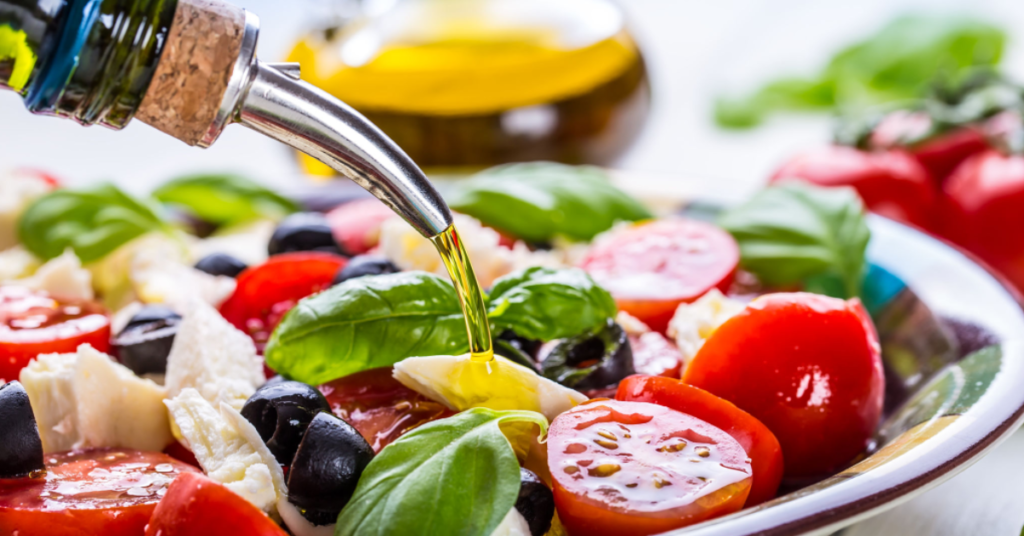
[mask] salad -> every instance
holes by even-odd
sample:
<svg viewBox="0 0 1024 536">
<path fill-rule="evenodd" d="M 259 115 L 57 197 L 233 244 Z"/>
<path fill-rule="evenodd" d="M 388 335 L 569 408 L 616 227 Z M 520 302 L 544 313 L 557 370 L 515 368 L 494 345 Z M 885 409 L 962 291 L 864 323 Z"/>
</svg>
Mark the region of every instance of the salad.
<svg viewBox="0 0 1024 536">
<path fill-rule="evenodd" d="M 446 197 L 482 288 L 496 356 L 490 361 L 472 360 L 458 297 L 432 244 L 375 199 L 294 199 L 233 175 L 179 177 L 140 199 L 107 184 L 73 190 L 38 172 L 21 170 L 0 178 L 0 412 L 0 533 L 39 536 L 75 535 L 140 536 L 436 534 L 488 535 L 648 535 L 683 527 L 767 502 L 779 494 L 841 471 L 867 454 L 883 407 L 884 380 L 877 333 L 860 299 L 869 234 L 863 206 L 854 191 L 790 183 L 770 187 L 743 204 L 712 216 L 706 211 L 656 216 L 594 168 L 533 163 L 500 166 L 453 185 Z"/>
</svg>

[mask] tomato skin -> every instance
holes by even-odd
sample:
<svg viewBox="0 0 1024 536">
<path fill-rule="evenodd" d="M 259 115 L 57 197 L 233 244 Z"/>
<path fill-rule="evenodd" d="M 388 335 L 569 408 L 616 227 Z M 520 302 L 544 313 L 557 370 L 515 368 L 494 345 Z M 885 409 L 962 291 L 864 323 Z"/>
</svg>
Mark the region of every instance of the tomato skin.
<svg viewBox="0 0 1024 536">
<path fill-rule="evenodd" d="M 782 446 L 786 478 L 797 479 L 820 477 L 839 470 L 864 451 L 880 419 L 884 391 L 884 378 L 877 333 L 858 299 L 846 300 L 805 293 L 776 293 L 757 298 L 741 312 L 724 323 L 706 341 L 684 371 L 683 381 L 726 399 L 758 419 L 771 430 Z"/>
<path fill-rule="evenodd" d="M 869 209 L 883 216 L 927 230 L 931 230 L 936 198 L 931 177 L 916 159 L 904 150 L 864 151 L 851 147 L 833 145 L 801 153 L 784 163 L 771 177 L 770 183 L 778 183 L 790 180 L 801 180 L 824 187 L 849 186 L 855 188 Z"/>
<path fill-rule="evenodd" d="M 596 241 L 578 265 L 613 295 L 619 308 L 646 324 L 653 330 L 664 334 L 678 304 L 693 302 L 714 287 L 726 293 L 731 285 L 739 259 L 739 248 L 732 236 L 720 228 L 704 222 L 679 218 L 668 218 L 638 223 Z"/>
<path fill-rule="evenodd" d="M 65 300 L 50 297 L 45 293 L 13 285 L 0 287 L 0 380 L 9 381 L 17 380 L 21 370 L 40 353 L 72 353 L 82 344 L 90 344 L 100 352 L 110 353 L 110 320 L 105 310 L 99 303 L 76 300 Z M 39 327 L 26 327 L 25 322 L 39 323 Z M 45 317 L 44 321 L 35 320 L 40 317 Z"/>
<path fill-rule="evenodd" d="M 751 415 L 731 403 L 708 392 L 675 379 L 663 377 L 636 375 L 628 377 L 620 383 L 615 398 L 619 400 L 655 403 L 694 416 L 728 433 L 742 446 L 751 460 L 753 480 L 745 506 L 754 506 L 774 498 L 783 474 L 783 459 L 781 447 L 777 439 L 767 427 Z"/>
<path fill-rule="evenodd" d="M 941 135 L 909 148 L 911 153 L 929 173 L 939 188 L 960 164 L 970 157 L 985 151 L 990 147 L 984 134 L 979 128 L 965 127 Z"/>
<path fill-rule="evenodd" d="M 262 350 L 270 334 L 283 317 L 300 299 L 329 288 L 336 273 L 348 263 L 346 258 L 324 252 L 295 252 L 276 255 L 263 264 L 244 270 L 238 277 L 235 291 L 220 307 L 221 314 L 237 328 L 249 334 L 257 344 L 258 350 Z"/>
<path fill-rule="evenodd" d="M 330 225 L 336 241 L 348 255 L 356 255 L 366 253 L 375 247 L 379 240 L 380 228 L 384 221 L 397 215 L 382 202 L 375 198 L 370 198 L 351 201 L 339 206 L 327 213 L 326 217 Z"/>
<path fill-rule="evenodd" d="M 232 534 L 251 536 L 287 536 L 286 532 L 264 513 L 246 500 L 221 484 L 197 473 L 186 473 L 177 477 L 168 489 L 166 494 L 156 507 L 145 533 L 146 536 L 221 536 Z"/>
</svg>

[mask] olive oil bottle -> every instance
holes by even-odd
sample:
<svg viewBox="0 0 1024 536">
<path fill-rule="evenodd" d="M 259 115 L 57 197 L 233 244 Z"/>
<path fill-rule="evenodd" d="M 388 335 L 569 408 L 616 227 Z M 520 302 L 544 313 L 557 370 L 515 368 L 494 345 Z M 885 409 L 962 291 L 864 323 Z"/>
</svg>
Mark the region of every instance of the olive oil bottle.
<svg viewBox="0 0 1024 536">
<path fill-rule="evenodd" d="M 301 63 L 303 79 L 326 90 L 368 117 L 422 166 L 434 169 L 473 168 L 514 161 L 551 160 L 573 163 L 608 164 L 628 147 L 639 131 L 648 113 L 649 88 L 642 54 L 626 28 L 621 10 L 607 0 L 401 0 L 389 11 L 344 25 L 340 30 L 310 34 L 297 42 L 288 59 Z M 302 164 L 313 174 L 332 174 L 330 170 L 307 158 Z"/>
</svg>

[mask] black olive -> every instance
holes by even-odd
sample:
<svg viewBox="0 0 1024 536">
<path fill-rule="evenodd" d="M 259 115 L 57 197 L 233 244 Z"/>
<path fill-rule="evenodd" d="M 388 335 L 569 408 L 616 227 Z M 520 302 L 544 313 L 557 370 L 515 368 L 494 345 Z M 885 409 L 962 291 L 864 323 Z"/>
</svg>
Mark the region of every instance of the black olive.
<svg viewBox="0 0 1024 536">
<path fill-rule="evenodd" d="M 160 305 L 147 305 L 135 315 L 113 341 L 112 344 L 121 362 L 138 375 L 149 373 L 165 373 L 167 360 L 182 317 L 167 307 Z"/>
<path fill-rule="evenodd" d="M 42 445 L 37 425 L 28 396 L 20 382 L 14 381 L 0 386 L 0 423 L 4 423 L 0 432 L 0 478 L 15 478 L 27 476 L 34 472 L 44 470 L 44 466 Z"/>
<path fill-rule="evenodd" d="M 553 494 L 546 484 L 538 478 L 536 474 L 526 468 L 521 468 L 521 484 L 519 494 L 515 506 L 518 511 L 525 519 L 530 529 L 531 536 L 543 536 L 550 529 L 555 510 Z"/>
<path fill-rule="evenodd" d="M 305 518 L 315 525 L 327 525 L 335 522 L 341 510 L 351 498 L 361 475 L 374 457 L 374 451 L 358 431 L 346 422 L 329 413 L 319 413 L 311 422 L 291 464 L 288 476 L 289 501 L 297 507 Z"/>
<path fill-rule="evenodd" d="M 307 212 L 292 214 L 282 220 L 275 230 L 268 244 L 268 254 L 273 255 L 290 252 L 303 251 L 319 251 L 337 254 L 344 254 L 335 240 L 326 217 L 319 213 Z"/>
<path fill-rule="evenodd" d="M 351 258 L 347 264 L 337 272 L 332 284 L 336 285 L 353 278 L 371 275 L 377 275 L 397 273 L 401 270 L 393 263 L 383 256 L 375 255 L 361 255 Z"/>
<path fill-rule="evenodd" d="M 542 364 L 542 375 L 566 386 L 579 390 L 599 389 L 613 386 L 626 377 L 635 373 L 632 350 L 626 334 L 619 324 L 609 320 L 607 324 L 596 331 L 565 339 L 555 346 Z"/>
<path fill-rule="evenodd" d="M 544 341 L 531 339 L 520 336 L 511 329 L 507 329 L 498 335 L 497 339 L 506 341 L 512 346 L 516 348 L 528 356 L 532 359 L 536 360 L 540 349 Z"/>
<path fill-rule="evenodd" d="M 244 404 L 241 414 L 255 427 L 271 452 L 282 465 L 290 465 L 308 425 L 319 412 L 330 412 L 330 406 L 323 394 L 309 385 L 295 381 L 281 381 L 262 385 Z"/>
<path fill-rule="evenodd" d="M 542 342 L 524 338 L 519 336 L 513 330 L 505 330 L 497 337 L 493 339 L 495 353 L 532 370 L 539 372 L 539 368 L 536 357 Z"/>
<path fill-rule="evenodd" d="M 243 261 L 231 255 L 223 253 L 212 253 L 202 258 L 195 264 L 195 268 L 200 271 L 213 275 L 225 276 L 235 278 L 244 270 L 248 267 Z"/>
</svg>

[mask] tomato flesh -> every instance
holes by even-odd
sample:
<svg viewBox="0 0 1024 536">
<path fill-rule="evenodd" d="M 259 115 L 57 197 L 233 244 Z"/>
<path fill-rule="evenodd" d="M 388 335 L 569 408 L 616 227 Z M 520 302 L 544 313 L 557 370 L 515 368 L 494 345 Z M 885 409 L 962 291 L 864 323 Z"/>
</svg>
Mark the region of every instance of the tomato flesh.
<svg viewBox="0 0 1024 536">
<path fill-rule="evenodd" d="M 232 534 L 251 536 L 287 536 L 286 532 L 282 529 L 262 511 L 228 488 L 200 474 L 184 473 L 175 479 L 158 505 L 145 532 L 145 536 L 222 536 Z"/>
<path fill-rule="evenodd" d="M 752 474 L 753 479 L 750 492 L 745 506 L 753 506 L 774 498 L 783 475 L 783 461 L 782 450 L 778 440 L 766 426 L 748 413 L 738 408 L 733 404 L 706 391 L 671 378 L 635 375 L 627 378 L 620 383 L 616 395 L 617 400 L 655 403 L 694 416 L 728 433 L 742 446 L 751 460 Z"/>
<path fill-rule="evenodd" d="M 634 369 L 638 374 L 679 378 L 684 358 L 678 347 L 661 334 L 656 332 L 649 332 L 641 334 L 628 335 L 633 354 Z"/>
<path fill-rule="evenodd" d="M 590 401 L 561 414 L 551 424 L 548 437 L 548 463 L 554 484 L 554 497 L 559 517 L 571 536 L 604 535 L 636 536 L 661 533 L 742 509 L 750 489 L 752 468 L 743 447 L 725 432 L 697 418 L 663 406 L 640 402 L 627 402 L 603 399 Z"/>
<path fill-rule="evenodd" d="M 33 358 L 42 353 L 63 353 L 74 352 L 80 344 L 90 344 L 100 352 L 110 352 L 110 322 L 105 310 L 102 306 L 94 302 L 78 300 L 68 300 L 52 297 L 45 293 L 14 285 L 0 286 L 0 380 L 9 381 L 17 380 L 21 371 Z"/>
<path fill-rule="evenodd" d="M 613 295 L 620 309 L 635 317 L 656 331 L 664 333 L 679 304 L 692 302 L 714 287 L 726 293 L 731 283 L 739 260 L 739 249 L 734 239 L 722 229 L 700 221 L 672 218 L 639 223 L 597 241 L 582 259 L 580 266 L 592 275 L 599 284 Z"/>
<path fill-rule="evenodd" d="M 815 478 L 837 472 L 865 450 L 877 424 L 882 410 L 884 382 L 879 343 L 872 323 L 858 300 L 844 300 L 807 293 L 780 293 L 761 296 L 714 331 L 688 365 L 683 375 L 683 381 L 727 400 L 757 418 L 775 435 L 782 447 L 786 477 L 796 480 Z"/>
<path fill-rule="evenodd" d="M 373 448 L 377 452 L 407 432 L 424 423 L 450 416 L 455 414 L 444 405 L 437 403 L 406 387 L 392 377 L 392 367 L 383 367 L 359 372 L 322 385 L 318 388 L 326 397 L 334 414 L 355 427 Z"/>
<path fill-rule="evenodd" d="M 88 449 L 45 455 L 46 470 L 45 475 L 34 478 L 0 480 L 0 534 L 14 534 L 46 536 L 80 536 L 89 535 L 120 536 L 141 536 L 158 502 L 177 475 L 196 472 L 196 468 L 179 462 L 164 454 L 121 449 Z"/>
</svg>

